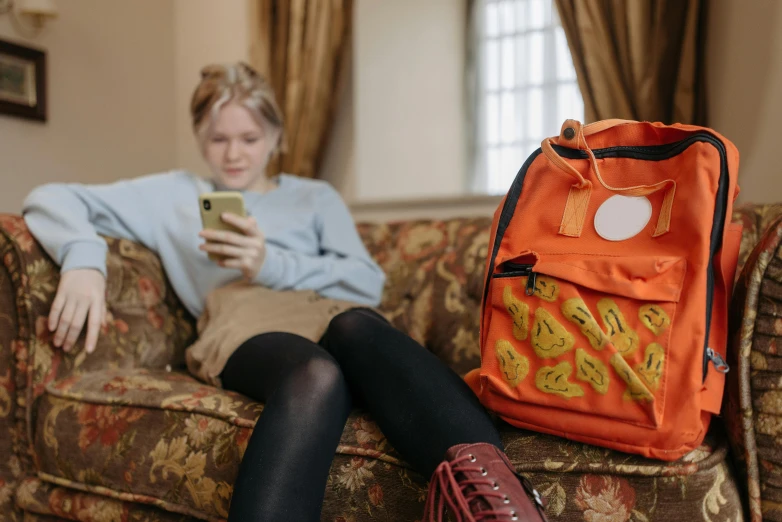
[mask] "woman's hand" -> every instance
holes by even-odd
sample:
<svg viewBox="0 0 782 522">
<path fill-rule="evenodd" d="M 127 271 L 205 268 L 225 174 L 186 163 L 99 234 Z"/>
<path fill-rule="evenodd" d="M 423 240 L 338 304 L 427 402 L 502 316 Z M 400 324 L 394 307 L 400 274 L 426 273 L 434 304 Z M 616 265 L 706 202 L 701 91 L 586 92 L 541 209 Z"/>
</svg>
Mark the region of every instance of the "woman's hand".
<svg viewBox="0 0 782 522">
<path fill-rule="evenodd" d="M 92 353 L 95 348 L 101 326 L 106 317 L 105 296 L 106 281 L 102 273 L 94 269 L 73 269 L 62 273 L 56 295 L 49 315 L 48 326 L 50 331 L 55 332 L 53 342 L 55 346 L 62 347 L 65 352 L 69 352 L 78 338 L 87 318 L 87 334 L 85 343 L 86 353 Z"/>
<path fill-rule="evenodd" d="M 207 229 L 200 232 L 199 236 L 207 241 L 199 247 L 202 251 L 219 255 L 225 257 L 217 262 L 220 266 L 239 269 L 248 281 L 253 280 L 258 273 L 265 259 L 266 252 L 265 243 L 265 237 L 258 227 L 256 220 L 252 217 L 244 218 L 232 213 L 224 213 L 220 218 L 225 222 L 238 228 L 243 233 Z"/>
</svg>

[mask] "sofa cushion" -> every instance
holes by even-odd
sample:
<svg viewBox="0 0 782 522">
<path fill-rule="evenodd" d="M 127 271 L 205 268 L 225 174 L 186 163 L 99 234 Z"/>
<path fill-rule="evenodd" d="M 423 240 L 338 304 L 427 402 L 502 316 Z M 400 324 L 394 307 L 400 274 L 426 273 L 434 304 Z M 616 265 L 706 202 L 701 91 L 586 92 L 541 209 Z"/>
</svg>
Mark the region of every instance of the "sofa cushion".
<svg viewBox="0 0 782 522">
<path fill-rule="evenodd" d="M 565 440 L 558 437 L 522 431 L 503 424 L 501 431 L 506 450 L 517 471 L 528 477 L 547 501 L 547 513 L 551 521 L 690 521 L 722 521 L 743 520 L 740 490 L 729 463 L 727 442 L 721 426 L 714 423 L 702 446 L 675 462 L 658 461 Z"/>
<path fill-rule="evenodd" d="M 156 504 L 170 511 L 206 519 L 226 517 L 234 480 L 252 428 L 263 406 L 235 393 L 208 386 L 183 373 L 159 371 L 120 369 L 77 374 L 49 385 L 38 407 L 35 447 L 41 478 L 50 482 L 121 498 L 132 494 L 135 501 Z M 398 455 L 392 450 L 374 423 L 356 410 L 349 419 L 338 452 L 348 458 L 334 476 L 335 487 L 354 491 L 373 477 L 372 469 L 392 464 L 404 473 Z"/>
<path fill-rule="evenodd" d="M 16 502 L 25 512 L 24 522 L 44 522 L 70 520 L 84 522 L 142 521 L 147 522 L 187 522 L 193 519 L 185 515 L 171 513 L 147 504 L 134 502 L 130 499 L 122 500 L 54 485 L 35 478 L 31 478 L 24 481 L 16 491 Z"/>
<path fill-rule="evenodd" d="M 204 385 L 185 374 L 142 370 L 108 370 L 77 375 L 49 385 L 39 403 L 35 444 L 41 479 L 50 486 L 59 486 L 92 494 L 97 499 L 104 497 L 155 506 L 166 511 L 209 520 L 225 519 L 234 480 L 252 428 L 263 407 L 240 395 Z M 724 438 L 716 428 L 701 447 L 678 462 L 664 463 L 520 430 L 500 422 L 501 432 L 510 458 L 518 470 L 531 477 L 549 500 L 548 510 L 555 520 L 615 520 L 608 515 L 617 512 L 628 515 L 617 520 L 677 519 L 679 513 L 695 520 L 732 520 L 740 518 L 739 495 L 728 468 Z M 393 520 L 402 522 L 420 520 L 426 492 L 426 479 L 408 469 L 374 423 L 363 413 L 355 410 L 348 421 L 329 476 L 322 520 Z M 43 489 L 50 503 L 55 490 Z M 96 502 L 81 496 L 79 502 Z"/>
</svg>

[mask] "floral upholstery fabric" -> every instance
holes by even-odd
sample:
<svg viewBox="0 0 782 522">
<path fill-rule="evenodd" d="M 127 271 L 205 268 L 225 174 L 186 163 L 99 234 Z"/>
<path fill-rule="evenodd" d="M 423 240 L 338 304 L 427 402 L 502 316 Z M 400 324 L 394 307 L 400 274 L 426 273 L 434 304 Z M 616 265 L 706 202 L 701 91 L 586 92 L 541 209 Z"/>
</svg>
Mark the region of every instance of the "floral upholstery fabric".
<svg viewBox="0 0 782 522">
<path fill-rule="evenodd" d="M 768 205 L 745 205 L 736 208 L 734 212 L 733 221 L 743 224 L 743 229 L 741 249 L 739 259 L 739 266 L 738 275 L 746 263 L 753 250 L 768 229 L 782 214 L 782 204 L 772 204 Z"/>
<path fill-rule="evenodd" d="M 751 253 L 742 252 L 747 262 L 736 284 L 731 307 L 731 348 L 728 359 L 732 369 L 728 376 L 724 414 L 729 427 L 729 434 L 740 480 L 747 485 L 749 509 L 752 521 L 769 520 L 782 521 L 782 453 L 779 442 L 782 431 L 782 361 L 778 349 L 782 332 L 782 217 L 782 206 L 775 205 L 757 208 L 755 212 L 747 212 L 742 216 L 745 225 L 750 222 L 757 237 Z"/>
<path fill-rule="evenodd" d="M 17 522 L 22 520 L 21 514 L 15 506 L 15 493 L 20 483 L 14 477 L 7 475 L 0 475 L 0 520 Z"/>
<path fill-rule="evenodd" d="M 51 522 L 65 520 L 72 520 L 96 522 L 185 522 L 193 519 L 190 517 L 158 509 L 147 504 L 118 500 L 58 486 L 33 478 L 24 481 L 16 492 L 17 502 L 26 508 L 24 522 Z"/>
<path fill-rule="evenodd" d="M 713 429 L 700 448 L 692 452 L 679 461 L 670 463 L 646 459 L 578 443 L 570 443 L 553 436 L 547 436 L 505 427 L 502 431 L 508 454 L 517 470 L 529 477 L 548 501 L 547 514 L 551 520 L 594 521 L 692 520 L 725 521 L 742 520 L 741 490 L 732 478 L 732 472 L 726 458 L 729 449 L 720 428 Z"/>
<path fill-rule="evenodd" d="M 50 385 L 41 400 L 36 431 L 39 435 L 36 449 L 40 464 L 39 477 L 49 483 L 97 494 L 83 499 L 108 497 L 156 506 L 168 512 L 184 514 L 212 521 L 226 517 L 232 482 L 254 422 L 263 408 L 242 396 L 205 386 L 185 374 L 142 370 L 91 371 Z M 519 471 L 531 476 L 548 498 L 551 518 L 576 519 L 591 512 L 605 516 L 622 510 L 640 520 L 663 516 L 666 520 L 685 509 L 693 510 L 692 498 L 702 499 L 697 511 L 719 520 L 735 520 L 740 514 L 740 495 L 728 471 L 726 441 L 715 433 L 703 447 L 677 463 L 663 463 L 514 429 L 502 423 L 501 428 L 509 455 Z M 423 478 L 408 469 L 369 417 L 357 411 L 349 418 L 329 479 L 329 494 L 324 515 L 328 521 L 376 515 L 379 519 L 391 506 L 394 520 L 419 520 L 425 491 Z M 47 503 L 57 506 L 53 491 Z"/>
<path fill-rule="evenodd" d="M 174 294 L 153 253 L 132 242 L 109 239 L 107 302 L 110 314 L 95 354 L 87 357 L 78 345 L 69 355 L 52 347 L 44 322 L 59 281 L 58 269 L 33 239 L 19 216 L 0 216 L 0 434 L 0 485 L 0 521 L 33 520 L 224 520 L 238 463 L 261 406 L 239 395 L 204 385 L 183 372 L 183 355 L 194 334 L 194 324 Z M 766 331 L 736 334 L 752 350 L 736 352 L 736 366 L 747 369 L 728 395 L 737 408 L 726 408 L 725 420 L 740 473 L 755 478 L 754 493 L 747 494 L 727 461 L 727 439 L 717 422 L 703 446 L 676 463 L 662 463 L 500 425 L 510 458 L 519 470 L 531 477 L 549 500 L 547 511 L 553 520 L 623 521 L 664 520 L 741 520 L 741 498 L 754 498 L 752 514 L 773 519 L 780 483 L 775 463 L 776 418 L 775 344 L 760 344 L 757 339 L 774 339 L 774 307 L 765 310 Z M 366 246 L 389 276 L 380 308 L 398 328 L 406 331 L 462 375 L 479 364 L 478 317 L 491 222 L 487 218 L 358 225 Z M 330 473 L 322 519 L 330 521 L 421 520 L 427 480 L 409 469 L 368 416 L 357 410 L 348 421 Z M 761 272 L 766 294 L 773 297 L 773 265 L 770 254 L 749 253 L 775 218 L 782 214 L 782 206 L 752 206 L 738 209 L 735 217 L 745 225 L 740 262 L 748 267 L 740 278 L 732 310 L 739 324 L 757 327 L 742 290 L 747 273 Z M 749 368 L 768 371 L 761 380 Z"/>
<path fill-rule="evenodd" d="M 77 486 L 79 490 L 100 491 L 117 498 L 132 495 L 170 511 L 215 520 L 226 517 L 233 483 L 253 425 L 263 407 L 238 394 L 204 385 L 185 373 L 142 370 L 111 370 L 79 374 L 49 386 L 38 411 L 36 451 L 40 467 L 39 476 L 50 482 Z M 337 496 L 344 490 L 351 493 L 365 485 L 375 467 L 395 465 L 398 472 L 405 473 L 399 456 L 388 445 L 376 425 L 360 412 L 356 410 L 350 418 L 338 450 L 345 459 L 333 471 L 331 488 Z M 391 494 L 380 489 L 373 498 L 377 501 Z"/>
<path fill-rule="evenodd" d="M 488 246 L 491 218 L 474 218 L 446 221 L 414 221 L 389 224 L 360 224 L 359 230 L 369 251 L 388 275 L 380 308 L 396 327 L 406 332 L 434 353 L 461 375 L 480 365 L 480 352 L 478 344 L 479 310 L 483 285 L 482 278 Z"/>
</svg>

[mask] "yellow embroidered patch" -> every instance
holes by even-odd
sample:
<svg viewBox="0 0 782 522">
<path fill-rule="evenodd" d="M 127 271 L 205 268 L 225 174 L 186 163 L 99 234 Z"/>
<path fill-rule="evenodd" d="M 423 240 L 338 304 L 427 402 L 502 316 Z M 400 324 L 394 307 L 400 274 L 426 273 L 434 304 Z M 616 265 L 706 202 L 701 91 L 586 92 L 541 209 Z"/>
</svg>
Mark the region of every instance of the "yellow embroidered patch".
<svg viewBox="0 0 782 522">
<path fill-rule="evenodd" d="M 563 303 L 561 309 L 565 318 L 576 325 L 587 339 L 592 347 L 597 350 L 602 350 L 607 343 L 608 340 L 595 319 L 584 302 L 581 298 L 572 298 Z"/>
<path fill-rule="evenodd" d="M 516 339 L 522 341 L 527 339 L 529 328 L 529 306 L 525 303 L 513 295 L 510 285 L 504 287 L 503 296 L 503 302 L 508 312 L 513 320 L 513 334 Z"/>
<path fill-rule="evenodd" d="M 559 286 L 557 282 L 549 278 L 541 276 L 536 276 L 535 282 L 534 295 L 548 302 L 554 302 L 557 300 L 559 293 Z M 527 280 L 524 278 L 525 285 Z"/>
<path fill-rule="evenodd" d="M 644 401 L 651 402 L 655 399 L 653 395 L 644 384 L 619 353 L 614 353 L 610 359 L 611 364 L 618 374 L 627 385 L 627 389 L 622 397 L 627 400 L 632 399 L 638 401 Z"/>
<path fill-rule="evenodd" d="M 538 357 L 543 358 L 555 358 L 572 349 L 575 343 L 573 335 L 568 332 L 563 325 L 556 320 L 548 311 L 542 308 L 537 308 L 535 312 L 535 320 L 532 331 L 532 342 L 534 350 Z"/>
<path fill-rule="evenodd" d="M 506 340 L 500 339 L 495 342 L 495 353 L 502 373 L 507 383 L 513 388 L 519 385 L 526 377 L 529 371 L 529 362 L 528 358 L 518 353 L 510 342 Z"/>
<path fill-rule="evenodd" d="M 647 304 L 640 307 L 639 312 L 639 318 L 642 323 L 645 326 L 656 335 L 658 335 L 664 331 L 670 324 L 670 319 L 666 312 L 662 308 L 657 305 Z"/>
<path fill-rule="evenodd" d="M 576 383 L 569 382 L 568 379 L 572 372 L 572 368 L 569 362 L 565 361 L 560 363 L 553 367 L 545 366 L 539 369 L 536 374 L 536 387 L 542 392 L 561 396 L 567 399 L 574 397 L 580 397 L 584 395 L 583 389 Z"/>
<path fill-rule="evenodd" d="M 598 393 L 605 394 L 608 390 L 610 382 L 609 371 L 602 361 L 590 355 L 583 348 L 578 348 L 575 355 L 576 367 L 576 377 L 580 380 L 588 382 Z"/>
<path fill-rule="evenodd" d="M 618 352 L 624 357 L 630 357 L 638 350 L 640 342 L 637 332 L 630 328 L 617 304 L 611 299 L 606 298 L 600 300 L 597 305 L 599 313 L 604 323 L 608 337 Z"/>
<path fill-rule="evenodd" d="M 643 362 L 635 367 L 639 375 L 651 389 L 655 390 L 659 387 L 664 367 L 665 359 L 665 352 L 663 347 L 657 343 L 651 343 L 645 350 Z"/>
</svg>

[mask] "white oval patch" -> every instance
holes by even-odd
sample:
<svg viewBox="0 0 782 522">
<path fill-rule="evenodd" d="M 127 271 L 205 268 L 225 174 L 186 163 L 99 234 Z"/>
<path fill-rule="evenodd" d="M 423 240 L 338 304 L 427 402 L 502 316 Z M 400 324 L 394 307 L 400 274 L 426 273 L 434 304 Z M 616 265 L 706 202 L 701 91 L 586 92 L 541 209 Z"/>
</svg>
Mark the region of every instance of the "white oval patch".
<svg viewBox="0 0 782 522">
<path fill-rule="evenodd" d="M 644 229 L 650 220 L 652 212 L 651 202 L 645 197 L 630 197 L 619 195 L 614 195 L 604 202 L 599 208 L 594 219 L 595 231 L 603 238 L 610 241 L 622 241 L 634 237 Z"/>
</svg>

